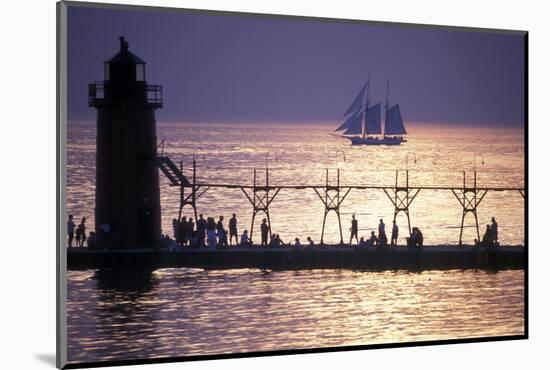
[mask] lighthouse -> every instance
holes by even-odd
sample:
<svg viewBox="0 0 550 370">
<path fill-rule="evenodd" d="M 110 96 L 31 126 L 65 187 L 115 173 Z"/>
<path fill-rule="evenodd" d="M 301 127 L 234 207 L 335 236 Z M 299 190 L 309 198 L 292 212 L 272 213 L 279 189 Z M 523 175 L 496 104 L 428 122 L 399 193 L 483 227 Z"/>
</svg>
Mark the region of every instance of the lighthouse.
<svg viewBox="0 0 550 370">
<path fill-rule="evenodd" d="M 99 245 L 115 249 L 126 249 L 150 247 L 159 242 L 161 221 L 160 208 L 159 174 L 157 168 L 157 145 L 155 111 L 162 107 L 162 87 L 158 85 L 151 85 L 146 82 L 146 73 L 145 62 L 129 50 L 129 44 L 124 37 L 119 37 L 120 49 L 116 55 L 104 61 L 104 81 L 89 84 L 89 106 L 96 108 L 97 114 L 95 214 L 95 227 Z"/>
</svg>

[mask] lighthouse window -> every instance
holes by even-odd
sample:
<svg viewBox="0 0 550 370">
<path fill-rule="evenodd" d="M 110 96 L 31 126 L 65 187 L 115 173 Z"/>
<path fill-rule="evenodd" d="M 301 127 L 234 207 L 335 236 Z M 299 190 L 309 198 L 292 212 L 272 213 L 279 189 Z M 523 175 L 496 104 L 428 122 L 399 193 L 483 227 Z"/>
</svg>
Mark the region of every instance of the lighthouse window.
<svg viewBox="0 0 550 370">
<path fill-rule="evenodd" d="M 137 64 L 136 67 L 136 81 L 145 81 L 145 68 L 144 64 Z"/>
<path fill-rule="evenodd" d="M 108 63 L 104 63 L 104 78 L 105 80 L 109 80 L 110 78 L 110 74 L 109 65 Z"/>
</svg>

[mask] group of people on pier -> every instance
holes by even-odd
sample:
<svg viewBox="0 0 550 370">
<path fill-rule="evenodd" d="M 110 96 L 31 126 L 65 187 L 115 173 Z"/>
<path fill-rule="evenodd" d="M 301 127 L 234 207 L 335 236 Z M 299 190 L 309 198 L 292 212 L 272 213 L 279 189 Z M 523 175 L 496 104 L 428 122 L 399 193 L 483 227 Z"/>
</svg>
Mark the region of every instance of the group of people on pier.
<svg viewBox="0 0 550 370">
<path fill-rule="evenodd" d="M 378 236 L 373 230 L 367 240 L 363 237 L 358 239 L 358 221 L 354 214 L 352 217 L 350 231 L 350 239 L 349 244 L 352 245 L 354 238 L 358 247 L 388 247 L 388 241 L 386 233 L 386 227 L 383 219 L 379 219 L 378 230 Z M 418 227 L 413 227 L 411 235 L 407 240 L 407 246 L 421 248 L 423 245 L 423 235 Z M 399 228 L 395 220 L 393 220 L 391 232 L 390 246 L 398 246 Z"/>
<path fill-rule="evenodd" d="M 224 227 L 224 216 L 219 216 L 217 222 L 213 216 L 205 218 L 201 213 L 195 223 L 192 217 L 183 217 L 179 220 L 175 218 L 172 221 L 174 240 L 167 235 L 162 235 L 161 244 L 172 250 L 185 247 L 198 248 L 205 247 L 223 249 L 232 246 L 248 246 L 253 245 L 247 230 L 244 230 L 239 237 L 238 233 L 236 213 L 229 219 L 228 230 Z M 359 237 L 358 219 L 352 214 L 349 245 L 353 244 L 354 239 L 358 247 L 388 247 L 385 222 L 381 218 L 378 227 L 378 234 L 372 231 L 369 238 Z M 260 232 L 261 238 L 260 247 L 272 247 L 289 246 L 301 248 L 316 245 L 310 236 L 307 237 L 307 242 L 303 244 L 298 237 L 288 242 L 283 241 L 279 235 L 271 232 L 270 226 L 264 217 L 260 226 Z M 411 236 L 407 240 L 407 245 L 411 247 L 423 247 L 423 235 L 418 227 L 413 227 Z M 390 246 L 397 246 L 399 234 L 399 227 L 394 219 L 392 226 L 390 242 Z"/>
<path fill-rule="evenodd" d="M 240 236 L 238 234 L 237 219 L 236 214 L 233 214 L 228 223 L 228 231 L 224 225 L 224 216 L 219 216 L 217 223 L 214 217 L 210 217 L 204 218 L 203 214 L 200 214 L 198 220 L 194 221 L 192 217 L 183 217 L 179 220 L 175 218 L 172 221 L 174 240 L 167 235 L 161 235 L 161 244 L 169 247 L 170 251 L 185 247 L 198 248 L 205 247 L 223 249 L 233 245 L 238 246 L 248 246 L 253 245 L 247 230 L 244 230 Z M 270 228 L 265 217 L 260 226 L 261 241 L 260 246 L 267 247 L 276 247 L 290 244 L 282 241 L 278 234 L 270 234 Z M 309 244 L 313 244 L 313 241 L 308 237 Z M 299 239 L 296 239 L 296 243 L 300 244 Z"/>
<path fill-rule="evenodd" d="M 185 247 L 198 248 L 203 247 L 223 249 L 232 246 L 248 246 L 253 245 L 247 230 L 244 230 L 239 237 L 238 233 L 237 216 L 233 214 L 228 223 L 228 231 L 224 225 L 224 216 L 219 216 L 217 222 L 213 216 L 205 218 L 202 213 L 195 222 L 192 217 L 183 217 L 179 220 L 175 218 L 172 221 L 174 240 L 167 235 L 161 235 L 160 245 L 174 251 Z M 367 240 L 362 235 L 359 239 L 359 224 L 356 217 L 352 214 L 349 245 L 355 240 L 357 247 L 362 248 L 372 247 L 383 248 L 388 246 L 388 239 L 386 233 L 386 227 L 383 219 L 379 219 L 378 233 L 372 230 Z M 67 223 L 68 247 L 84 247 L 85 242 L 90 250 L 96 247 L 96 234 L 93 230 L 86 236 L 86 220 L 84 216 L 78 225 L 74 222 L 74 216 L 70 214 Z M 309 235 L 304 245 L 297 237 L 292 242 L 285 243 L 278 234 L 273 234 L 267 221 L 264 217 L 260 226 L 261 241 L 259 246 L 266 247 L 292 246 L 298 248 L 316 245 Z M 498 225 L 494 217 L 492 217 L 491 224 L 487 226 L 481 242 L 475 241 L 476 246 L 483 246 L 487 248 L 498 246 Z M 118 229 L 117 224 L 100 225 L 99 229 L 109 249 L 117 239 Z M 406 246 L 414 248 L 422 248 L 424 241 L 422 231 L 417 227 L 413 227 L 410 236 L 406 238 Z M 394 219 L 391 230 L 390 246 L 398 246 L 399 228 Z"/>
<path fill-rule="evenodd" d="M 73 242 L 75 242 L 74 247 L 84 247 L 85 242 L 89 248 L 95 246 L 96 240 L 96 236 L 94 231 L 91 231 L 87 237 L 86 234 L 86 218 L 84 217 L 82 218 L 80 223 L 77 226 L 74 221 L 74 217 L 71 213 L 68 217 L 67 225 L 68 241 L 68 247 L 73 247 Z"/>
<path fill-rule="evenodd" d="M 68 247 L 84 247 L 86 243 L 87 249 L 96 249 L 98 245 L 96 232 L 91 230 L 87 236 L 86 233 L 86 217 L 82 218 L 80 223 L 77 226 L 74 221 L 74 215 L 70 214 L 68 217 L 67 225 L 68 243 Z M 99 230 L 103 239 L 103 247 L 107 249 L 116 249 L 118 245 L 119 233 L 119 223 L 106 223 L 99 226 Z"/>
<path fill-rule="evenodd" d="M 201 213 L 195 224 L 195 222 L 192 217 L 183 217 L 179 220 L 175 218 L 172 221 L 174 239 L 175 247 L 209 247 L 226 248 L 230 245 L 239 244 L 239 239 L 237 231 L 237 221 L 236 214 L 233 214 L 228 224 L 229 231 L 224 227 L 224 216 L 219 216 L 217 223 L 214 217 L 209 217 L 205 218 Z M 241 243 L 248 240 L 246 229 L 241 238 Z M 166 235 L 161 236 L 166 243 L 170 238 Z"/>
<path fill-rule="evenodd" d="M 169 235 L 165 234 L 161 235 L 161 246 L 168 247 L 169 250 L 175 250 L 186 247 L 195 248 L 202 248 L 200 247 L 223 249 L 233 245 L 238 246 L 252 246 L 252 241 L 246 229 L 239 237 L 238 233 L 237 218 L 234 213 L 228 223 L 228 231 L 224 225 L 224 216 L 219 216 L 218 221 L 213 217 L 204 218 L 203 214 L 200 214 L 198 220 L 194 221 L 192 217 L 183 217 L 179 220 L 175 218 L 172 221 L 174 239 L 171 239 Z M 280 238 L 279 234 L 272 234 L 267 219 L 264 218 L 260 226 L 261 241 L 259 246 L 264 247 L 295 246 L 301 247 L 302 244 L 298 237 L 293 242 L 286 243 Z M 307 245 L 314 245 L 313 240 L 308 235 L 307 240 Z"/>
<path fill-rule="evenodd" d="M 495 219 L 495 217 L 491 217 L 491 224 L 486 225 L 486 230 L 484 234 L 481 242 L 481 246 L 483 246 L 487 248 L 491 248 L 495 247 L 499 245 L 498 238 L 498 225 Z M 478 244 L 476 240 L 476 245 Z"/>
</svg>

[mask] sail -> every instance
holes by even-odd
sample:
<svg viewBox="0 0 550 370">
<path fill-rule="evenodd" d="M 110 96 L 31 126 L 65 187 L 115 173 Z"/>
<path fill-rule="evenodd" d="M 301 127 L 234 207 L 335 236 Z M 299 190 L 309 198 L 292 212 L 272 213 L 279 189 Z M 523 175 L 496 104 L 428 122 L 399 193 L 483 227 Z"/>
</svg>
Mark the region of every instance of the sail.
<svg viewBox="0 0 550 370">
<path fill-rule="evenodd" d="M 381 134 L 381 104 L 379 103 L 367 109 L 366 116 L 365 131 L 367 135 L 372 135 Z"/>
<path fill-rule="evenodd" d="M 347 116 L 347 115 L 360 109 L 361 109 L 363 101 L 365 90 L 367 83 L 365 83 L 362 88 L 361 90 L 355 99 L 344 114 L 343 116 Z"/>
<path fill-rule="evenodd" d="M 401 115 L 400 111 L 399 104 L 397 104 L 387 111 L 385 123 L 384 134 L 387 135 L 402 135 L 407 134 Z"/>
<path fill-rule="evenodd" d="M 361 110 L 359 110 L 347 120 L 345 121 L 348 122 L 347 129 L 343 134 L 344 135 L 357 135 L 362 134 L 362 115 L 363 115 Z"/>
<path fill-rule="evenodd" d="M 336 130 L 333 131 L 340 131 L 346 129 L 347 129 L 355 122 L 356 114 L 358 113 L 350 115 Z"/>
</svg>

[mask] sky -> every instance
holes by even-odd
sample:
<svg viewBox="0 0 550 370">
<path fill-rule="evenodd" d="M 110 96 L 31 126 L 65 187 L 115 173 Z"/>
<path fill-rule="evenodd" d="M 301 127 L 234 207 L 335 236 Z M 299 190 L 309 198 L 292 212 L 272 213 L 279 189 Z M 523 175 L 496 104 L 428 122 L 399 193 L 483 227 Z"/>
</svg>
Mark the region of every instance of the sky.
<svg viewBox="0 0 550 370">
<path fill-rule="evenodd" d="M 387 79 L 390 80 L 390 104 L 399 103 L 405 122 L 445 123 L 456 125 L 476 125 L 524 127 L 524 37 L 520 34 L 407 27 L 388 24 L 352 23 L 195 13 L 101 9 L 68 7 L 68 120 L 94 120 L 97 112 L 87 104 L 87 84 L 103 79 L 103 61 L 119 51 L 119 35 L 124 34 L 129 42 L 131 51 L 146 61 L 147 82 L 163 85 L 164 105 L 157 113 L 157 120 L 177 122 L 287 122 L 292 123 L 333 122 L 337 125 L 370 74 L 370 100 L 371 104 L 385 101 Z"/>
</svg>

